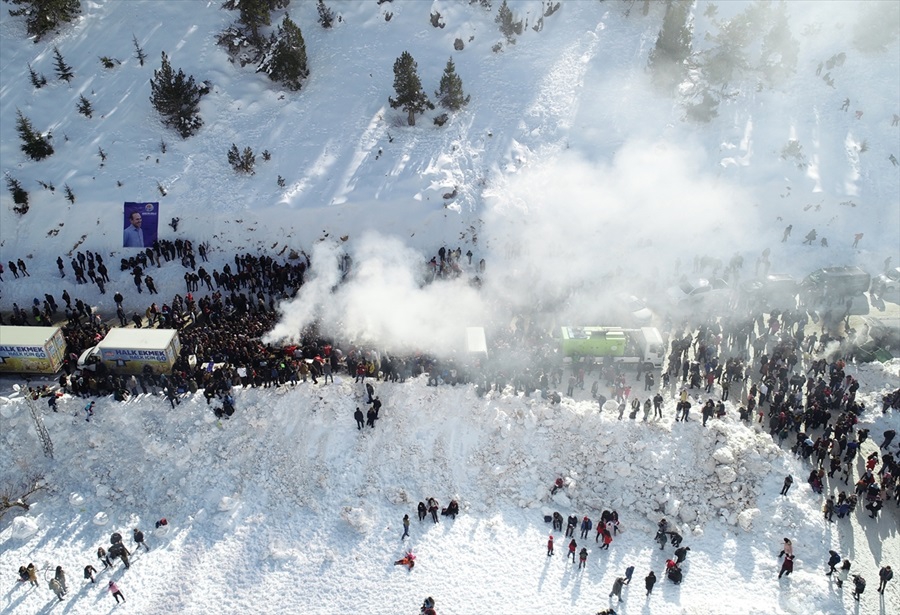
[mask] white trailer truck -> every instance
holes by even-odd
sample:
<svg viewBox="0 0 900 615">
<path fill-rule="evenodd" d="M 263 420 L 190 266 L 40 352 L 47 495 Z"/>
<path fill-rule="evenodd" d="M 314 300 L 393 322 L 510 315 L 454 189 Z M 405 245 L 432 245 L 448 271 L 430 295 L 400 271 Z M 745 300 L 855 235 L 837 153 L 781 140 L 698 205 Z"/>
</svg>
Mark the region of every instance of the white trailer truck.
<svg viewBox="0 0 900 615">
<path fill-rule="evenodd" d="M 150 366 L 154 373 L 168 373 L 172 368 L 179 355 L 181 347 L 176 329 L 154 329 L 148 328 L 136 329 L 116 328 L 109 331 L 105 338 L 95 346 L 84 351 L 78 361 L 78 368 L 91 370 L 97 363 L 102 363 L 110 370 L 117 373 L 134 374 L 141 373 L 145 366 Z"/>
<path fill-rule="evenodd" d="M 0 373 L 31 373 L 54 374 L 60 369 L 65 357 L 66 343 L 62 330 L 58 327 L 4 326 L 0 326 Z"/>
</svg>

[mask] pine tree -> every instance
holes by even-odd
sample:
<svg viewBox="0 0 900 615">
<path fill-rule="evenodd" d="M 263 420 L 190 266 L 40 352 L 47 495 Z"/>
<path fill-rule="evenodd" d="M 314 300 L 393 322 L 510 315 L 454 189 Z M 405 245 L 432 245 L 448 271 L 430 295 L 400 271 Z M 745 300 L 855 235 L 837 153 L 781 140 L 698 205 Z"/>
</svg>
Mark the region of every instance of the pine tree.
<svg viewBox="0 0 900 615">
<path fill-rule="evenodd" d="M 69 65 L 67 65 L 61 53 L 58 48 L 54 46 L 53 50 L 55 59 L 55 70 L 58 78 L 67 82 L 69 82 L 74 76 L 72 69 Z"/>
<path fill-rule="evenodd" d="M 654 48 L 649 55 L 648 65 L 657 83 L 665 87 L 672 87 L 681 80 L 685 66 L 685 61 L 690 56 L 692 49 L 692 38 L 689 19 L 693 0 L 669 0 L 666 5 L 666 9 L 661 28 Z"/>
<path fill-rule="evenodd" d="M 78 102 L 76 106 L 79 113 L 83 115 L 88 118 L 91 118 L 93 110 L 91 102 L 83 95 L 81 95 Z"/>
<path fill-rule="evenodd" d="M 27 65 L 29 70 L 30 80 L 33 86 L 37 89 L 41 88 L 47 84 L 47 78 L 42 74 L 38 75 L 33 69 L 29 62 Z"/>
<path fill-rule="evenodd" d="M 392 108 L 400 108 L 408 113 L 408 125 L 415 126 L 415 114 L 424 112 L 427 108 L 433 110 L 434 106 L 429 100 L 421 85 L 421 81 L 417 73 L 417 64 L 409 52 L 404 51 L 394 64 L 394 87 L 396 98 L 389 97 L 389 103 Z"/>
<path fill-rule="evenodd" d="M 27 212 L 29 201 L 29 195 L 24 189 L 19 181 L 7 173 L 6 176 L 6 181 L 7 187 L 13 198 L 14 204 L 16 205 L 15 209 L 18 213 L 23 214 Z"/>
<path fill-rule="evenodd" d="M 45 34 L 55 31 L 61 24 L 70 22 L 81 12 L 81 0 L 7 0 L 11 3 L 22 7 L 15 10 L 10 10 L 10 16 L 26 15 L 26 29 L 29 35 L 35 36 L 35 42 L 39 42 Z"/>
<path fill-rule="evenodd" d="M 283 85 L 289 89 L 295 91 L 300 90 L 303 82 L 309 75 L 305 43 L 299 27 L 289 18 L 285 16 L 282 23 L 279 27 L 277 35 L 273 35 L 270 40 L 268 49 L 258 67 L 256 72 L 263 72 L 269 75 L 270 79 Z"/>
<path fill-rule="evenodd" d="M 236 172 L 243 173 L 251 175 L 255 174 L 254 165 L 255 167 L 255 154 L 249 146 L 245 147 L 242 153 L 234 143 L 232 145 L 228 152 L 227 157 L 229 163 Z"/>
<path fill-rule="evenodd" d="M 325 29 L 329 29 L 332 27 L 335 17 L 333 10 L 326 6 L 323 0 L 318 0 L 317 6 L 318 16 L 318 21 Z"/>
<path fill-rule="evenodd" d="M 76 199 L 74 193 L 70 187 L 66 183 L 64 186 L 64 195 L 66 199 L 72 204 L 74 204 Z"/>
<path fill-rule="evenodd" d="M 507 3 L 507 0 L 503 0 L 495 20 L 499 27 L 500 31 L 505 37 L 509 43 L 514 44 L 516 35 L 521 35 L 523 30 L 523 21 L 516 22 L 513 14 Z"/>
<path fill-rule="evenodd" d="M 20 110 L 17 110 L 17 131 L 22 141 L 21 150 L 33 160 L 39 161 L 53 154 L 54 150 L 49 140 L 49 137 L 45 137 L 35 131 L 29 119 L 22 114 Z"/>
<path fill-rule="evenodd" d="M 251 40 L 257 45 L 262 39 L 259 32 L 260 27 L 271 25 L 271 11 L 288 5 L 290 0 L 226 0 L 222 6 L 228 10 L 239 10 L 239 21 L 244 25 L 250 29 Z"/>
<path fill-rule="evenodd" d="M 161 114 L 164 125 L 175 128 L 182 137 L 186 138 L 197 132 L 203 124 L 202 119 L 199 114 L 199 104 L 202 94 L 200 87 L 195 82 L 193 76 L 187 77 L 180 68 L 176 74 L 172 68 L 166 54 L 162 51 L 161 69 L 155 70 L 151 83 L 151 95 L 150 99 L 155 109 Z"/>
<path fill-rule="evenodd" d="M 135 50 L 135 55 L 136 59 L 138 59 L 140 66 L 144 66 L 146 56 L 135 35 L 133 35 L 133 43 Z"/>
<path fill-rule="evenodd" d="M 452 111 L 457 111 L 467 105 L 471 97 L 464 95 L 462 81 L 455 71 L 455 66 L 451 56 L 448 61 L 440 81 L 439 88 L 435 93 L 436 101 L 443 107 Z"/>
</svg>

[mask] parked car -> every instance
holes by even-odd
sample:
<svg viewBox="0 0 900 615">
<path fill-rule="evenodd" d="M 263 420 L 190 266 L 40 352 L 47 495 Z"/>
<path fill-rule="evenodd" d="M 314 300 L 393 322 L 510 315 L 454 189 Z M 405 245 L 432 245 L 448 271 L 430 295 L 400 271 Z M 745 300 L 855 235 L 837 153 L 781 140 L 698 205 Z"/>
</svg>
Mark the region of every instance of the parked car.
<svg viewBox="0 0 900 615">
<path fill-rule="evenodd" d="M 849 298 L 865 293 L 869 289 L 871 282 L 871 276 L 860 268 L 855 266 L 842 266 L 840 267 L 828 267 L 817 270 L 807 276 L 800 284 L 800 298 L 802 303 L 810 309 L 817 309 L 843 303 Z"/>
<path fill-rule="evenodd" d="M 799 288 L 798 281 L 788 274 L 771 274 L 761 279 L 751 279 L 743 281 L 740 285 L 740 304 L 754 311 L 761 310 L 768 313 L 774 311 L 796 310 L 797 304 L 797 295 Z"/>
<path fill-rule="evenodd" d="M 711 280 L 700 278 L 690 280 L 684 277 L 677 285 L 667 289 L 666 294 L 670 307 L 680 312 L 693 311 L 699 310 L 707 313 L 715 311 L 723 312 L 729 307 L 732 292 L 725 280 L 718 278 Z"/>
<path fill-rule="evenodd" d="M 626 318 L 632 324 L 642 326 L 648 325 L 652 322 L 654 315 L 652 311 L 643 300 L 634 295 L 625 294 L 621 294 L 616 296 L 618 301 L 622 306 L 624 310 L 627 314 Z"/>
<path fill-rule="evenodd" d="M 871 293 L 880 297 L 897 298 L 900 294 L 900 267 L 896 267 L 881 274 L 872 279 L 870 290 Z"/>
</svg>

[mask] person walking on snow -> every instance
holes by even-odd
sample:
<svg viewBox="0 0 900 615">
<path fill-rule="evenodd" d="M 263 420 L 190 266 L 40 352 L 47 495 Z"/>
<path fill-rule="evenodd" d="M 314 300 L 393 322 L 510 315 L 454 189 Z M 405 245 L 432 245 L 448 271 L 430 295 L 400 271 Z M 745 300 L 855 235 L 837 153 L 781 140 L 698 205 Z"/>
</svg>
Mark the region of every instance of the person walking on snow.
<svg viewBox="0 0 900 615">
<path fill-rule="evenodd" d="M 864 593 L 866 585 L 865 579 L 860 575 L 854 575 L 853 577 L 854 589 L 852 595 L 855 601 L 859 601 L 860 596 Z"/>
<path fill-rule="evenodd" d="M 834 550 L 829 550 L 829 560 L 828 558 L 827 563 L 829 570 L 826 574 L 826 576 L 830 576 L 836 572 L 836 566 L 841 563 L 842 559 L 840 555 Z"/>
<path fill-rule="evenodd" d="M 780 571 L 778 576 L 779 580 L 783 575 L 790 575 L 793 570 L 793 564 L 794 556 L 790 555 L 785 555 L 785 557 Z"/>
<path fill-rule="evenodd" d="M 359 407 L 357 407 L 354 416 L 359 430 L 363 429 L 365 422 L 363 413 Z"/>
<path fill-rule="evenodd" d="M 96 570 L 92 565 L 87 565 L 84 569 L 84 579 L 90 579 L 91 583 L 95 583 L 94 575 L 98 572 Z"/>
<path fill-rule="evenodd" d="M 645 586 L 647 590 L 647 597 L 651 594 L 653 588 L 656 582 L 656 577 L 654 572 L 651 570 L 645 579 Z"/>
<path fill-rule="evenodd" d="M 841 567 L 837 574 L 836 583 L 838 588 L 842 588 L 844 582 L 847 580 L 851 566 L 850 560 L 844 559 L 842 563 Z"/>
<path fill-rule="evenodd" d="M 149 548 L 144 540 L 144 534 L 138 528 L 134 528 L 133 533 L 133 539 L 138 547 L 143 546 L 149 552 Z"/>
<path fill-rule="evenodd" d="M 574 538 L 570 542 L 568 546 L 568 555 L 572 558 L 573 564 L 575 561 L 575 557 L 577 548 L 577 544 Z"/>
<path fill-rule="evenodd" d="M 878 593 L 883 593 L 887 583 L 889 581 L 893 578 L 892 570 L 890 566 L 885 566 L 880 569 L 879 574 L 879 578 L 880 580 L 878 590 L 877 588 Z"/>
<path fill-rule="evenodd" d="M 793 482 L 793 479 L 791 475 L 785 477 L 781 493 L 782 496 L 786 496 Z"/>
<path fill-rule="evenodd" d="M 403 538 L 409 537 L 409 532 L 410 522 L 408 514 L 404 514 L 403 522 L 404 531 L 401 537 L 401 541 Z"/>
<path fill-rule="evenodd" d="M 609 597 L 617 596 L 618 602 L 622 602 L 621 593 L 624 583 L 624 578 L 620 577 L 617 577 L 613 585 L 612 590 L 609 595 Z"/>
<path fill-rule="evenodd" d="M 114 581 L 110 580 L 108 584 L 108 590 L 116 600 L 116 604 L 119 604 L 119 598 L 121 597 L 123 604 L 125 600 L 124 596 Z"/>
<path fill-rule="evenodd" d="M 553 555 L 554 553 L 554 547 L 553 536 L 552 533 L 549 537 L 547 545 L 547 555 L 548 557 Z"/>
<path fill-rule="evenodd" d="M 61 586 L 59 582 L 54 578 L 49 580 L 49 587 L 56 595 L 59 601 L 63 601 L 63 596 L 65 592 L 63 591 Z"/>
<path fill-rule="evenodd" d="M 581 569 L 585 567 L 588 554 L 587 548 L 583 547 L 579 553 L 579 564 L 578 568 Z"/>
</svg>

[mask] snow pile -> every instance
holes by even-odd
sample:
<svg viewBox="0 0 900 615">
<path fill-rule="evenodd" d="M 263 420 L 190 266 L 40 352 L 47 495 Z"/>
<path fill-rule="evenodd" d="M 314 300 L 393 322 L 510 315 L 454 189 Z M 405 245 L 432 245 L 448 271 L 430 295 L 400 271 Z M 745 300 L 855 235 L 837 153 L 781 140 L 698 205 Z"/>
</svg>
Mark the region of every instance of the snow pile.
<svg viewBox="0 0 900 615">
<path fill-rule="evenodd" d="M 33 518 L 25 516 L 20 516 L 13 519 L 11 526 L 11 533 L 12 537 L 20 540 L 24 540 L 32 536 L 37 533 L 39 528 L 37 523 Z"/>
<path fill-rule="evenodd" d="M 492 438 L 476 454 L 475 460 L 484 467 L 484 475 L 491 478 L 496 496 L 508 495 L 524 507 L 537 508 L 556 475 L 581 476 L 578 481 L 570 479 L 565 490 L 557 493 L 553 499 L 561 508 L 589 509 L 597 514 L 604 509 L 634 512 L 655 523 L 662 516 L 674 517 L 685 523 L 704 524 L 717 517 L 734 526 L 740 513 L 756 507 L 763 477 L 772 471 L 772 462 L 781 452 L 771 439 L 729 416 L 722 420 L 710 419 L 708 430 L 695 422 L 617 420 L 617 414 L 596 411 L 587 403 L 552 406 L 537 399 L 503 398 L 492 401 L 496 409 Z M 675 403 L 664 405 L 664 415 L 673 416 Z"/>
</svg>

